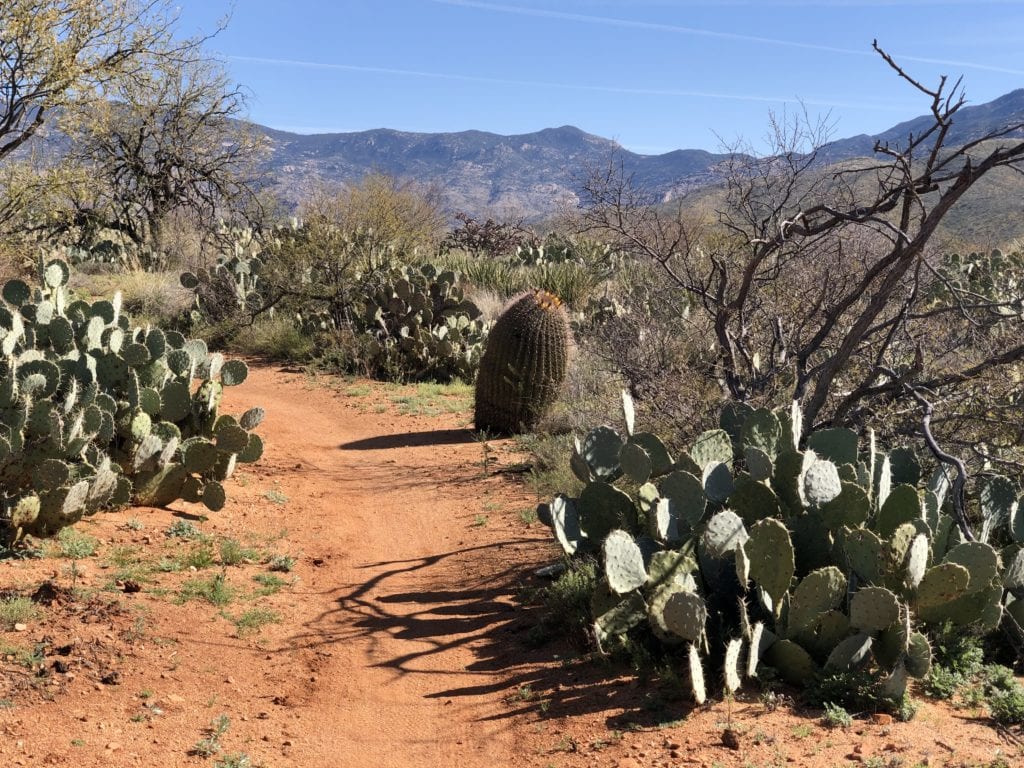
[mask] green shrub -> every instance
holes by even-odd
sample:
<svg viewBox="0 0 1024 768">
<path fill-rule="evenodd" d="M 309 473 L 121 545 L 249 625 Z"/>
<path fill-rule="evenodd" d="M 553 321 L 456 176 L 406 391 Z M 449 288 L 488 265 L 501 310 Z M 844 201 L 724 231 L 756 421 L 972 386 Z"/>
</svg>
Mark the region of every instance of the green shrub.
<svg viewBox="0 0 1024 768">
<path fill-rule="evenodd" d="M 18 596 L 0 597 L 0 625 L 7 631 L 13 630 L 15 625 L 26 623 L 37 617 L 38 610 L 30 598 Z"/>
<path fill-rule="evenodd" d="M 583 559 L 571 562 L 566 570 L 551 584 L 540 590 L 538 599 L 542 607 L 542 620 L 532 634 L 531 641 L 540 644 L 554 637 L 566 637 L 575 645 L 585 648 L 591 644 L 590 630 L 591 620 L 590 601 L 597 579 L 597 565 L 593 560 Z"/>
<path fill-rule="evenodd" d="M 276 315 L 271 318 L 261 318 L 251 325 L 244 328 L 233 337 L 230 342 L 231 347 L 240 354 L 276 362 L 302 363 L 311 359 L 317 347 L 315 338 L 301 329 L 292 319 Z"/>
<path fill-rule="evenodd" d="M 827 701 L 824 706 L 824 712 L 821 718 L 823 724 L 830 728 L 846 728 L 851 726 L 853 722 L 852 718 L 845 708 Z"/>
<path fill-rule="evenodd" d="M 65 528 L 60 531 L 56 538 L 60 556 L 71 559 L 80 559 L 93 556 L 98 546 L 98 539 L 71 528 Z"/>
</svg>

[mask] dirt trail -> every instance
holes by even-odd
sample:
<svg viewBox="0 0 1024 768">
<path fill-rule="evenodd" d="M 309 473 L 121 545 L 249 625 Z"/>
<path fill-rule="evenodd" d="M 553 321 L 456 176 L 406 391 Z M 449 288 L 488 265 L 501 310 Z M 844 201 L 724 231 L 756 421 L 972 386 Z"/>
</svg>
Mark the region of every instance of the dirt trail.
<svg viewBox="0 0 1024 768">
<path fill-rule="evenodd" d="M 300 679 L 285 694 L 309 709 L 316 723 L 307 754 L 293 756 L 301 765 L 460 766 L 509 764 L 515 748 L 505 721 L 491 718 L 506 708 L 492 695 L 462 695 L 458 692 L 498 690 L 500 673 L 479 662 L 491 652 L 489 635 L 510 618 L 509 582 L 489 566 L 515 555 L 516 543 L 483 543 L 465 533 L 480 512 L 481 448 L 453 417 L 451 426 L 418 430 L 414 421 L 363 414 L 358 419 L 324 388 L 296 398 L 294 380 L 261 370 L 246 383 L 244 397 L 267 407 L 268 460 L 262 471 L 277 472 L 290 506 L 303 512 L 289 520 L 289 539 L 322 565 L 308 577 L 309 592 L 302 598 L 301 629 L 281 647 L 306 658 L 316 682 Z"/>
</svg>

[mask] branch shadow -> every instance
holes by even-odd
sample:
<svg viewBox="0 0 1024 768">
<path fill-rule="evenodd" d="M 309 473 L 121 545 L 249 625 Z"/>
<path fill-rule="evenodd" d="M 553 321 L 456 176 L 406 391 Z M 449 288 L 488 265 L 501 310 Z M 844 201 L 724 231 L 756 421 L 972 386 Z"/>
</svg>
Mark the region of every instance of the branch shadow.
<svg viewBox="0 0 1024 768">
<path fill-rule="evenodd" d="M 531 712 L 546 719 L 603 712 L 609 728 L 655 727 L 685 717 L 693 707 L 683 701 L 682 685 L 636 684 L 634 673 L 622 664 L 611 663 L 557 641 L 538 645 L 534 630 L 541 622 L 542 608 L 516 603 L 516 594 L 547 584 L 534 574 L 545 553 L 536 539 L 520 539 L 453 550 L 422 558 L 362 564 L 359 568 L 375 572 L 363 582 L 340 589 L 335 608 L 310 621 L 291 641 L 293 647 L 319 647 L 361 640 L 367 643 L 373 658 L 384 658 L 371 666 L 389 669 L 396 675 L 436 675 L 438 685 L 423 696 L 429 699 L 480 697 L 504 700 L 506 708 L 496 713 L 480 716 L 477 720 L 502 722 Z M 421 663 L 429 657 L 468 647 L 475 660 L 463 667 Z M 451 687 L 453 673 L 464 681 L 466 675 L 478 675 L 478 681 Z M 424 588 L 408 590 L 411 573 Z"/>
<path fill-rule="evenodd" d="M 377 436 L 344 443 L 338 446 L 339 450 L 356 451 L 381 450 L 416 447 L 463 444 L 475 441 L 474 434 L 470 429 L 444 429 L 419 432 L 414 432 Z"/>
</svg>

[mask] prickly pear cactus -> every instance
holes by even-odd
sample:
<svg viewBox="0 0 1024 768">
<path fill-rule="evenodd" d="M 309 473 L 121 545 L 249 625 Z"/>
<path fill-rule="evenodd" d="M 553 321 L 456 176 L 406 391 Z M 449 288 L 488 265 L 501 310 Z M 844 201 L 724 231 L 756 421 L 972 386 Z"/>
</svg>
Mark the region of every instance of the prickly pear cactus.
<svg viewBox="0 0 1024 768">
<path fill-rule="evenodd" d="M 181 497 L 219 510 L 226 500 L 222 485 L 239 462 L 259 460 L 263 447 L 259 436 L 252 432 L 262 419 L 262 410 L 253 408 L 239 419 L 218 412 L 223 388 L 243 383 L 248 372 L 244 363 L 209 353 L 204 342 L 154 328 L 134 327 L 120 311 L 120 298 L 94 302 L 74 301 L 65 293 L 70 271 L 63 261 L 40 263 L 38 288 L 14 279 L 4 286 L 0 306 L 0 536 L 9 541 L 27 533 L 45 537 L 101 509 L 130 503 L 165 505 Z"/>
<path fill-rule="evenodd" d="M 379 370 L 395 371 L 404 378 L 448 381 L 456 378 L 471 382 L 479 364 L 489 325 L 480 319 L 481 310 L 465 297 L 456 271 L 438 271 L 432 264 L 418 266 L 396 267 L 383 276 L 379 286 L 366 299 L 362 316 L 354 319 L 355 329 L 369 337 L 368 352 L 370 365 Z"/>
<path fill-rule="evenodd" d="M 692 693 L 699 702 L 705 697 L 705 671 L 722 675 L 727 690 L 734 690 L 766 663 L 783 679 L 800 686 L 820 672 L 870 671 L 884 696 L 902 698 L 910 679 L 928 674 L 932 649 L 920 626 L 949 622 L 968 631 L 991 631 L 1005 616 L 1024 627 L 1024 538 L 1019 488 L 1008 478 L 988 476 L 976 485 L 983 540 L 963 541 L 953 521 L 941 475 L 918 488 L 923 472 L 916 454 L 908 449 L 880 452 L 872 438 L 862 447 L 856 433 L 839 427 L 809 435 L 801 452 L 799 409 L 759 410 L 731 403 L 722 414 L 721 427 L 701 433 L 684 454 L 674 457 L 656 436 L 636 431 L 636 414 L 628 397 L 624 398 L 625 436 L 605 425 L 575 441 L 569 465 L 584 486 L 578 500 L 560 496 L 539 516 L 551 525 L 566 555 L 598 556 L 605 575 L 595 599 L 604 612 L 595 627 L 601 643 L 614 634 L 649 632 L 664 645 L 687 647 Z M 1000 552 L 988 540 L 1015 541 Z M 621 479 L 636 491 L 632 496 L 614 484 Z M 746 665 L 739 662 L 740 650 L 747 649 Z M 647 623 L 637 616 L 646 605 Z M 605 606 L 612 595 L 617 610 Z"/>
<path fill-rule="evenodd" d="M 516 433 L 532 429 L 550 408 L 559 395 L 568 371 L 571 337 L 567 316 L 560 300 L 547 291 L 531 291 L 514 298 L 496 322 L 490 333 L 477 378 L 475 396 L 475 428 L 503 434 Z"/>
</svg>

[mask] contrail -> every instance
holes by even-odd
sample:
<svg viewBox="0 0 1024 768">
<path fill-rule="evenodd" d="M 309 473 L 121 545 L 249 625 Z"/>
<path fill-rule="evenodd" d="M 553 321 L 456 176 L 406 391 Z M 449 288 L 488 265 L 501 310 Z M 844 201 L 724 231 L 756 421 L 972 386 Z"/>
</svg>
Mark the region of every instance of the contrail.
<svg viewBox="0 0 1024 768">
<path fill-rule="evenodd" d="M 492 3 L 479 0 L 429 0 L 435 3 L 497 12 L 627 28 L 652 30 L 712 38 L 842 54 L 873 57 L 877 55 L 874 51 L 848 48 L 761 36 L 750 35 L 670 24 L 566 12 Z M 972 62 L 947 60 L 898 54 L 893 55 L 899 60 L 981 70 L 1014 75 L 1024 75 L 1024 70 Z"/>
<path fill-rule="evenodd" d="M 991 5 L 1016 6 L 1024 5 L 1021 0 L 663 0 L 654 4 L 665 6 L 689 7 L 726 6 L 798 7 L 853 8 L 888 7 L 907 7 L 922 8 L 926 7 Z M 605 0 L 604 4 L 612 4 L 615 0 Z"/>
<path fill-rule="evenodd" d="M 670 32 L 721 39 L 777 45 L 805 49 L 864 56 L 876 55 L 871 51 L 845 48 L 812 43 L 806 43 L 738 33 L 724 32 L 671 24 L 608 17 L 499 4 L 474 0 L 430 0 L 436 3 L 513 14 L 557 19 L 612 26 Z"/>
<path fill-rule="evenodd" d="M 424 71 L 290 59 L 234 55 L 227 55 L 223 57 L 230 60 L 282 66 L 369 73 L 497 85 L 506 85 L 536 88 L 546 88 L 636 95 L 693 98 L 699 98 L 768 103 L 799 103 L 815 106 L 886 111 L 902 111 L 898 106 L 838 101 L 830 99 L 784 97 L 688 90 L 639 88 L 496 78 Z"/>
</svg>

